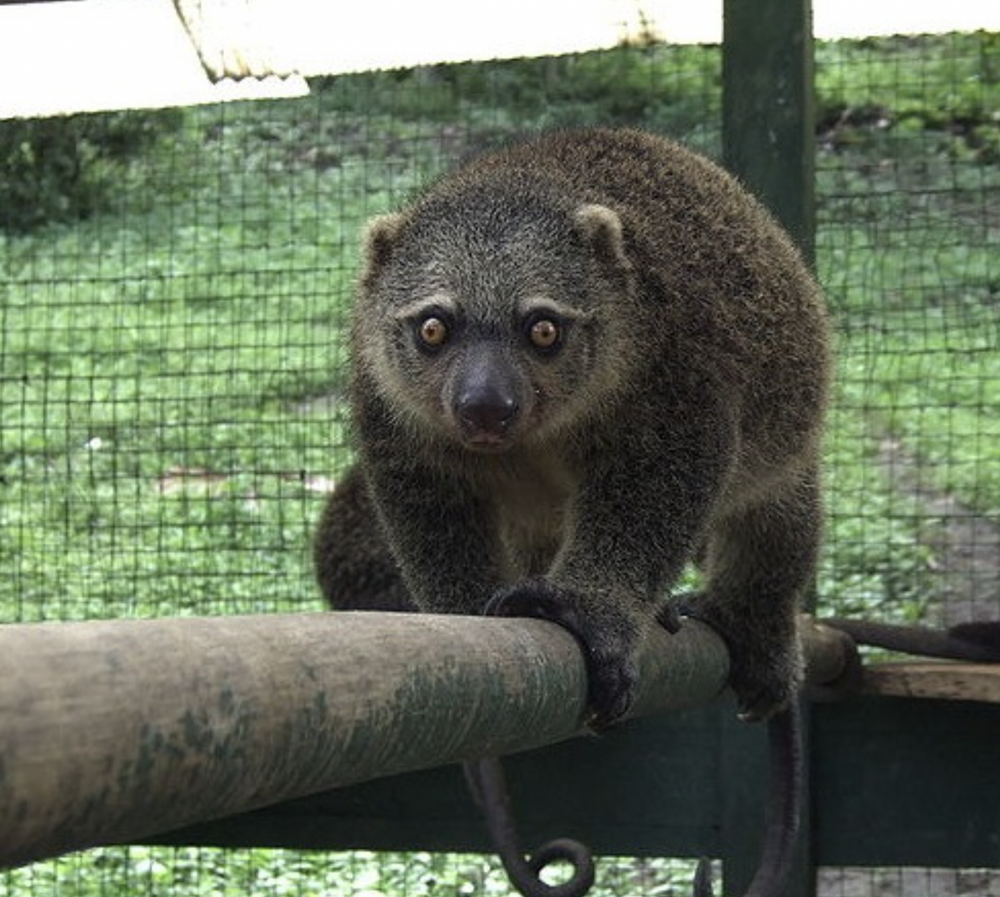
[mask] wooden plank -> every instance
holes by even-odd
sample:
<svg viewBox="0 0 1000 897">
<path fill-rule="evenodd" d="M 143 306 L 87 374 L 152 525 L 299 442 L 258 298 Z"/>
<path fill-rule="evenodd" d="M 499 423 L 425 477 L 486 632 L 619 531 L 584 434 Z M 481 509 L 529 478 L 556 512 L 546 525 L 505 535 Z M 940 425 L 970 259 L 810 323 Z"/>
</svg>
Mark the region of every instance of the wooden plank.
<svg viewBox="0 0 1000 897">
<path fill-rule="evenodd" d="M 1000 743 L 1000 708 L 997 704 L 870 696 L 815 708 L 813 737 L 814 795 L 814 840 L 817 863 L 829 866 L 904 866 L 962 868 L 1000 868 L 1000 818 L 997 811 L 1000 780 L 997 747 Z"/>
<path fill-rule="evenodd" d="M 719 801 L 726 784 L 719 776 L 718 747 L 733 729 L 747 730 L 747 738 L 763 741 L 765 728 L 736 721 L 735 702 L 727 698 L 699 707 L 634 719 L 597 737 L 580 738 L 504 758 L 504 763 L 522 843 L 526 849 L 554 837 L 575 837 L 606 855 L 641 856 L 682 856 L 719 855 Z M 432 850 L 494 852 L 480 814 L 472 802 L 458 767 L 450 766 L 371 781 L 156 837 L 153 843 L 288 847 L 316 849 Z"/>
<path fill-rule="evenodd" d="M 976 664 L 934 661 L 930 662 L 899 662 L 875 664 L 865 667 L 861 687 L 863 694 L 900 697 L 1000 703 L 1000 664 Z"/>
</svg>

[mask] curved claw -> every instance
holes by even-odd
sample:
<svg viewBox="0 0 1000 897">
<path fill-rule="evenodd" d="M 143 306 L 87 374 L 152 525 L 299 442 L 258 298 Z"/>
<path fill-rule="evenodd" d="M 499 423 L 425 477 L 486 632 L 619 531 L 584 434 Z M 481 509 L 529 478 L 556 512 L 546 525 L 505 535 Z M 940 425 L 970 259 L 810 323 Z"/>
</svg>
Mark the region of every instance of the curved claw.
<svg viewBox="0 0 1000 897">
<path fill-rule="evenodd" d="M 657 613 L 657 621 L 669 634 L 677 634 L 681 628 L 681 612 L 677 605 L 671 602 L 662 606 Z"/>
</svg>

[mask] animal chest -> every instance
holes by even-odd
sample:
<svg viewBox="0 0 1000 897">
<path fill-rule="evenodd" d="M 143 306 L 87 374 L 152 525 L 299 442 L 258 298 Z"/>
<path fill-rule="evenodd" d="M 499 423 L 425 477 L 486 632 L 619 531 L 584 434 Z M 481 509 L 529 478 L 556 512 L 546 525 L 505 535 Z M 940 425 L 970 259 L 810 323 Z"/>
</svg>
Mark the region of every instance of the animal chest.
<svg viewBox="0 0 1000 897">
<path fill-rule="evenodd" d="M 487 480 L 479 485 L 491 514 L 499 543 L 502 548 L 505 578 L 512 582 L 531 576 L 541 575 L 549 570 L 572 531 L 574 501 L 577 490 L 575 479 L 565 465 L 549 458 L 539 462 L 506 464 L 491 473 Z"/>
</svg>

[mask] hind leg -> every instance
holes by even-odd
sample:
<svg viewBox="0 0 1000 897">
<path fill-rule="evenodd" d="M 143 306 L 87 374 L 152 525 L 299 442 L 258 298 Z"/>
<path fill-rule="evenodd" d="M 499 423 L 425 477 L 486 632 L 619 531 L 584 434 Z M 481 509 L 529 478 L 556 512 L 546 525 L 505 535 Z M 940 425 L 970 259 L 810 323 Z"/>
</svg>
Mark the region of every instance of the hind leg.
<svg viewBox="0 0 1000 897">
<path fill-rule="evenodd" d="M 315 535 L 313 555 L 317 579 L 326 600 L 337 610 L 415 611 L 416 607 L 409 597 L 388 544 L 383 534 L 361 473 L 356 466 L 338 483 L 323 512 Z"/>
<path fill-rule="evenodd" d="M 717 520 L 708 535 L 705 562 L 707 581 L 704 591 L 684 601 L 686 611 L 712 625 L 727 642 L 731 658 L 730 682 L 737 695 L 743 715 L 751 719 L 766 718 L 786 706 L 794 696 L 802 678 L 802 663 L 795 624 L 804 594 L 812 585 L 821 537 L 821 504 L 816 470 L 812 468 L 782 492 Z"/>
</svg>

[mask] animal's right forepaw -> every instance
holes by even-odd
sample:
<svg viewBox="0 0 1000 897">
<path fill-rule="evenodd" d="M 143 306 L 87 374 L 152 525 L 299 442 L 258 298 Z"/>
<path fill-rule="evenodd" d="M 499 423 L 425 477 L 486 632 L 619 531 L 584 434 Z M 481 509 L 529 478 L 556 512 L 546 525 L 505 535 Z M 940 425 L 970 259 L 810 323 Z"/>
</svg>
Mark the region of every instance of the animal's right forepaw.
<svg viewBox="0 0 1000 897">
<path fill-rule="evenodd" d="M 605 729 L 624 717 L 633 703 L 637 689 L 638 671 L 631 643 L 608 636 L 608 628 L 585 613 L 573 595 L 542 579 L 533 579 L 499 591 L 491 599 L 484 610 L 487 615 L 538 618 L 558 624 L 575 636 L 584 650 L 588 674 L 588 702 L 592 712 L 587 725 L 596 730 Z"/>
</svg>

